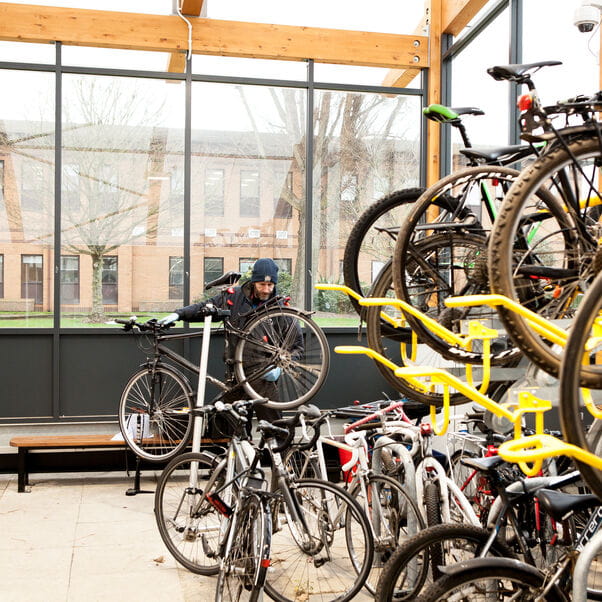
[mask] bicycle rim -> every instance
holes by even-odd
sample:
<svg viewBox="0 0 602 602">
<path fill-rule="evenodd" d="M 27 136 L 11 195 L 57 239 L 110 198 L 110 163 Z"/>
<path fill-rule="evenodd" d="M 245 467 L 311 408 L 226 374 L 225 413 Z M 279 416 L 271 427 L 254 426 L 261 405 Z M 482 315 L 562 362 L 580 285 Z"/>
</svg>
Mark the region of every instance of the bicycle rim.
<svg viewBox="0 0 602 602">
<path fill-rule="evenodd" d="M 267 561 L 269 557 L 271 520 L 267 506 L 257 495 L 253 494 L 238 502 L 243 504 L 233 520 L 232 531 L 229 535 L 230 540 L 220 567 L 216 588 L 216 602 L 256 602 L 261 594 L 267 572 Z"/>
<path fill-rule="evenodd" d="M 598 250 L 600 207 L 594 205 L 600 193 L 598 161 L 601 155 L 597 136 L 591 139 L 582 139 L 569 143 L 570 150 L 576 161 L 561 147 L 557 147 L 541 157 L 521 174 L 510 190 L 503 204 L 492 234 L 489 252 L 489 266 L 492 291 L 507 296 L 548 319 L 565 320 L 570 324 L 583 294 L 601 265 Z M 563 350 L 538 334 L 525 319 L 510 311 L 500 308 L 499 313 L 509 334 L 531 361 L 550 374 L 558 376 Z M 573 209 L 571 196 L 584 203 L 584 208 L 578 211 Z M 590 386 L 601 386 L 602 382 L 599 378 L 590 382 Z"/>
<path fill-rule="evenodd" d="M 164 461 L 174 457 L 186 446 L 192 427 L 190 412 L 192 401 L 192 395 L 189 385 L 179 374 L 164 366 L 160 366 L 153 369 L 142 369 L 132 377 L 124 389 L 119 406 L 119 422 L 121 431 L 125 441 L 135 454 L 144 459 L 151 461 Z"/>
<path fill-rule="evenodd" d="M 298 480 L 291 490 L 294 496 L 296 509 L 292 514 L 283 505 L 275 510 L 272 543 L 271 568 L 267 576 L 266 591 L 270 597 L 281 602 L 304 600 L 308 602 L 327 600 L 342 602 L 353 599 L 362 588 L 372 565 L 373 553 L 373 543 L 368 522 L 357 502 L 340 488 L 328 482 L 311 479 Z M 301 524 L 292 516 L 298 512 L 303 516 Z M 353 533 L 352 548 L 348 539 L 349 530 Z"/>
<path fill-rule="evenodd" d="M 295 408 L 311 399 L 320 389 L 327 376 L 329 365 L 329 348 L 325 335 L 318 325 L 305 314 L 293 308 L 275 307 L 259 312 L 245 327 L 246 336 L 237 343 L 235 354 L 235 368 L 237 379 L 244 384 L 245 391 L 253 398 L 265 397 L 269 400 L 265 407 L 283 410 Z M 275 382 L 266 382 L 263 377 L 274 368 L 280 368 L 280 374 Z"/>
<path fill-rule="evenodd" d="M 216 557 L 221 525 L 224 518 L 206 499 L 205 495 L 217 489 L 223 484 L 225 476 L 225 460 L 220 463 L 218 459 L 206 453 L 186 453 L 172 460 L 160 475 L 155 494 L 155 516 L 160 535 L 169 551 L 179 563 L 192 572 L 203 575 L 216 575 L 220 565 Z M 190 478 L 192 462 L 198 464 L 196 480 L 191 487 Z"/>
</svg>

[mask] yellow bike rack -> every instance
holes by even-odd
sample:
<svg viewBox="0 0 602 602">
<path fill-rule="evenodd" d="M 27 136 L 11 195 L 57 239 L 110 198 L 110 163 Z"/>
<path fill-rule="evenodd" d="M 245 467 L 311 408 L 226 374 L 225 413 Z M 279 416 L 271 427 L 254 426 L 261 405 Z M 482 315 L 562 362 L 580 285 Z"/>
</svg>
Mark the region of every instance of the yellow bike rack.
<svg viewBox="0 0 602 602">
<path fill-rule="evenodd" d="M 563 455 L 574 458 L 580 462 L 587 464 L 599 470 L 602 470 L 602 459 L 594 454 L 575 445 L 567 443 L 550 435 L 542 434 L 537 434 L 519 438 L 503 443 L 498 450 L 499 455 L 506 461 L 519 463 L 530 462 L 540 462 L 547 458 Z"/>
</svg>

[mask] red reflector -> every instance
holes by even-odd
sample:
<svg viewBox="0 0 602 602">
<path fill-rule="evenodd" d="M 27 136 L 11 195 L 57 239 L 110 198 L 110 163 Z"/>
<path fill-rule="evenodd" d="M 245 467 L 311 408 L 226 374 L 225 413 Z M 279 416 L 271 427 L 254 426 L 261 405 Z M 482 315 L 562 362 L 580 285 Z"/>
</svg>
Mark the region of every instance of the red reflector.
<svg viewBox="0 0 602 602">
<path fill-rule="evenodd" d="M 267 343 L 268 342 L 268 338 L 267 335 L 265 335 L 261 338 L 263 338 L 263 341 Z"/>
<path fill-rule="evenodd" d="M 227 290 L 227 291 L 229 294 L 233 294 L 235 292 L 233 287 L 229 287 Z"/>
<path fill-rule="evenodd" d="M 227 302 L 227 304 L 231 306 L 234 305 L 233 301 L 229 299 L 225 302 Z"/>
<path fill-rule="evenodd" d="M 261 562 L 261 567 L 264 568 L 268 568 L 270 565 L 270 560 L 269 558 L 267 559 L 263 559 Z"/>
<path fill-rule="evenodd" d="M 532 108 L 533 100 L 531 94 L 523 94 L 518 98 L 517 103 L 517 107 L 522 111 L 526 111 Z"/>
<path fill-rule="evenodd" d="M 493 178 L 492 181 L 492 185 L 495 187 L 499 185 L 499 179 L 497 178 Z"/>
</svg>

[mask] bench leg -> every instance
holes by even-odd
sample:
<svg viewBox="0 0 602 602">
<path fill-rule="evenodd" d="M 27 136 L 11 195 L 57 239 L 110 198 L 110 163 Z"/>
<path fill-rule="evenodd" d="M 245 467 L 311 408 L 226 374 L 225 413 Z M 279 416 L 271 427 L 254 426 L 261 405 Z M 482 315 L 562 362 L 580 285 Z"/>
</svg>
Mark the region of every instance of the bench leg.
<svg viewBox="0 0 602 602">
<path fill-rule="evenodd" d="M 24 447 L 18 447 L 18 492 L 26 492 L 25 486 L 29 484 L 28 476 L 27 463 L 27 459 L 28 449 Z"/>
</svg>

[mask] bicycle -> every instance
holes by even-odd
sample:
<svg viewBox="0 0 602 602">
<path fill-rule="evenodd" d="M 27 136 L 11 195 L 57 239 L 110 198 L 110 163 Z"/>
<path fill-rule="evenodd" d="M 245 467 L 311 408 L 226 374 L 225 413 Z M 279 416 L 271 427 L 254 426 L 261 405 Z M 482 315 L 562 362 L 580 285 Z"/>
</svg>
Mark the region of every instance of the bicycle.
<svg viewBox="0 0 602 602">
<path fill-rule="evenodd" d="M 368 519 L 374 543 L 375 556 L 371 570 L 366 581 L 367 590 L 373 593 L 382 567 L 391 554 L 400 543 L 426 526 L 419 508 L 412 497 L 412 490 L 406 490 L 393 478 L 385 474 L 383 465 L 374 465 L 374 454 L 370 463 L 365 433 L 353 433 L 355 423 L 346 427 L 344 441 L 330 432 L 329 417 L 337 411 L 331 411 L 309 421 L 303 420 L 303 415 L 299 414 L 299 422 L 292 425 L 301 424 L 304 436 L 288 450 L 283 461 L 298 478 L 315 477 L 326 480 L 329 476 L 326 464 L 324 448 L 328 446 L 346 454 L 348 458 L 341 468 L 345 479 L 345 489 L 357 501 Z M 381 410 L 380 414 L 402 408 L 403 404 L 398 403 Z M 329 428 L 329 436 L 321 436 L 321 427 L 326 423 Z M 310 437 L 306 430 L 307 426 L 314 432 Z M 366 417 L 371 421 L 379 412 Z"/>
<path fill-rule="evenodd" d="M 152 461 L 163 461 L 174 457 L 187 446 L 192 429 L 191 410 L 198 403 L 203 403 L 205 380 L 218 388 L 217 399 L 228 393 L 262 399 L 262 377 L 277 366 L 282 371 L 275 385 L 273 398 L 266 402 L 265 406 L 282 410 L 295 408 L 313 397 L 323 384 L 329 368 L 329 347 L 324 333 L 305 311 L 279 305 L 281 298 L 274 298 L 248 314 L 244 328 L 238 328 L 229 323 L 229 311 L 208 305 L 204 310 L 206 316 L 222 320 L 225 345 L 235 336 L 237 340 L 234 355 L 235 382 L 225 382 L 209 374 L 198 385 L 203 387 L 200 395 L 194 392 L 190 382 L 181 369 L 193 375 L 199 375 L 200 367 L 169 347 L 169 343 L 203 337 L 219 331 L 211 329 L 167 335 L 168 326 L 162 326 L 154 319 L 141 323 L 134 318 L 115 321 L 124 325 L 125 332 L 139 332 L 145 336 L 140 345 L 148 354 L 147 360 L 126 384 L 119 403 L 119 423 L 124 440 L 137 456 Z M 229 273 L 208 284 L 206 288 L 232 283 L 239 275 L 235 273 Z"/>
<path fill-rule="evenodd" d="M 543 489 L 538 491 L 538 498 L 549 514 L 559 520 L 567 513 L 588 508 L 594 508 L 588 522 L 578 536 L 573 532 L 569 540 L 575 543 L 555 561 L 540 569 L 515 559 L 499 558 L 482 558 L 470 559 L 453 566 L 442 568 L 443 576 L 427 588 L 417 599 L 421 602 L 433 602 L 441 600 L 509 600 L 525 600 L 567 601 L 571 583 L 572 568 L 580 552 L 602 525 L 602 510 L 598 498 L 592 495 L 572 496 L 569 502 L 560 498 L 557 491 Z M 593 599 L 602 599 L 602 591 L 599 584 L 599 575 L 593 574 L 588 582 L 588 598 Z"/>
<path fill-rule="evenodd" d="M 269 548 L 261 557 L 268 568 L 265 592 L 276 601 L 295 601 L 305 595 L 322 599 L 350 600 L 361 590 L 372 565 L 373 543 L 369 524 L 357 502 L 338 486 L 315 479 L 295 479 L 284 467 L 279 453 L 292 437 L 296 418 L 279 420 L 277 425 L 260 420 L 258 427 L 261 436 L 257 445 L 253 447 L 244 428 L 246 409 L 265 400 L 247 400 L 229 404 L 218 403 L 193 410 L 206 419 L 218 414 L 228 418 L 234 432 L 226 454 L 218 455 L 208 452 L 182 454 L 171 461 L 160 476 L 155 495 L 155 515 L 162 539 L 178 562 L 193 572 L 204 575 L 224 573 L 218 581 L 225 588 L 227 580 L 238 580 L 237 562 L 225 560 L 230 552 L 238 555 L 230 517 L 240 506 L 245 484 L 250 478 L 253 490 L 250 495 L 269 501 L 260 508 L 264 523 L 268 521 L 266 507 L 270 510 L 271 539 Z M 255 570 L 261 562 L 258 552 L 265 537 L 249 543 L 255 558 L 250 564 Z M 272 474 L 269 480 L 259 464 L 263 449 L 269 453 Z M 253 589 L 264 576 L 253 571 L 253 578 L 245 576 L 247 589 Z"/>
<path fill-rule="evenodd" d="M 432 583 L 444 575 L 443 567 L 477 557 L 521 558 L 531 566 L 545 567 L 558 558 L 561 549 L 569 545 L 572 541 L 569 535 L 577 532 L 579 522 L 575 517 L 553 515 L 539 503 L 537 496 L 543 488 L 563 489 L 572 486 L 580 477 L 577 472 L 555 477 L 538 477 L 531 479 L 516 479 L 519 474 L 513 466 L 505 463 L 498 456 L 480 459 L 473 459 L 466 461 L 470 468 L 486 474 L 491 483 L 492 493 L 497 496 L 488 518 L 482 527 L 446 524 L 431 527 L 406 541 L 391 557 L 381 574 L 376 596 L 377 602 L 389 602 L 393 600 L 413 600 Z M 579 498 L 563 493 L 565 504 L 572 504 L 576 513 L 581 511 L 594 502 L 593 496 Z"/>
<path fill-rule="evenodd" d="M 533 65 L 510 65 L 492 68 L 491 73 L 496 79 L 512 81 L 527 86 L 528 92 L 520 100 L 521 113 L 520 122 L 523 140 L 547 142 L 545 150 L 514 182 L 503 203 L 491 234 L 489 249 L 489 276 L 492 292 L 501 294 L 548 318 L 561 320 L 572 318 L 582 295 L 587 289 L 600 267 L 600 201 L 599 162 L 602 155 L 601 133 L 602 127 L 596 115 L 602 107 L 602 96 L 599 92 L 589 98 L 581 96 L 544 107 L 538 98 L 530 73 Z M 531 322 L 500 306 L 498 312 L 507 332 L 530 360 L 551 375 L 558 376 L 562 352 L 540 337 Z M 553 196 L 562 208 L 562 214 L 553 215 L 537 196 L 542 190 Z M 585 385 L 596 387 L 602 386 L 602 376 L 584 366 L 581 377 Z M 537 242 L 529 241 L 528 229 L 535 219 L 546 222 Z M 564 117 L 564 127 L 554 127 L 552 118 Z"/>
<path fill-rule="evenodd" d="M 425 190 L 424 188 L 407 188 L 393 192 L 370 205 L 359 217 L 348 236 L 343 259 L 343 276 L 345 285 L 360 295 L 365 296 L 373 285 L 378 272 L 367 267 L 373 263 L 383 264 L 392 257 L 398 230 L 412 207 Z M 452 108 L 437 104 L 432 104 L 423 109 L 424 117 L 442 124 L 448 124 L 458 130 L 465 148 L 459 151 L 467 160 L 468 165 L 475 166 L 484 164 L 497 165 L 510 165 L 533 153 L 533 148 L 528 145 L 518 145 L 506 146 L 493 149 L 473 148 L 461 117 L 467 115 L 476 116 L 485 114 L 482 110 L 474 107 Z M 349 300 L 359 314 L 363 315 L 362 308 L 352 296 Z M 367 273 L 373 274 L 369 280 L 360 276 Z"/>
</svg>

